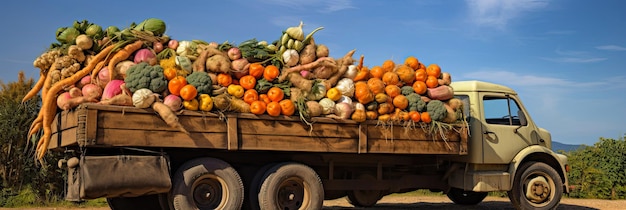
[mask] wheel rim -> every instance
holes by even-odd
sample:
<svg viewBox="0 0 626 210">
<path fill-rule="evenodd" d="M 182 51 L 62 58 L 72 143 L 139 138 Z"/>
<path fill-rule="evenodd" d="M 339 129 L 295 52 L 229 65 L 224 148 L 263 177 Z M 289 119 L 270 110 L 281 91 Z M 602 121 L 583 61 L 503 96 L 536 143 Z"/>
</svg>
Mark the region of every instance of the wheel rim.
<svg viewBox="0 0 626 210">
<path fill-rule="evenodd" d="M 280 209 L 287 210 L 293 210 L 308 206 L 308 202 L 310 201 L 310 193 L 309 188 L 305 182 L 302 179 L 293 177 L 285 180 L 280 183 L 278 191 L 276 200 Z"/>
<path fill-rule="evenodd" d="M 556 186 L 554 182 L 547 173 L 540 172 L 536 172 L 529 175 L 526 180 L 523 190 L 525 190 L 525 197 L 532 205 L 536 207 L 540 207 L 548 205 L 554 196 L 554 190 Z"/>
<path fill-rule="evenodd" d="M 198 178 L 194 183 L 192 189 L 192 193 L 194 202 L 199 209 L 215 209 L 220 208 L 224 206 L 227 199 L 228 191 L 224 180 L 212 174 L 208 174 Z"/>
</svg>

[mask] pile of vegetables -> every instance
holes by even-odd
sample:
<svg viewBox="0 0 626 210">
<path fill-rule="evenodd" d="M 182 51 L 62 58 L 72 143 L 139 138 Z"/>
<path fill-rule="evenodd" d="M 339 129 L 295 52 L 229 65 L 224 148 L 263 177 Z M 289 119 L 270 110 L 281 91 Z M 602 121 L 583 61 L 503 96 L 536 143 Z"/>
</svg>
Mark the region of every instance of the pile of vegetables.
<svg viewBox="0 0 626 210">
<path fill-rule="evenodd" d="M 313 34 L 324 28 L 317 28 L 305 36 L 302 22 L 297 26 L 287 28 L 276 40 L 271 43 L 249 39 L 238 44 L 226 42 L 221 43 L 198 40 L 177 40 L 165 35 L 166 25 L 161 19 L 149 18 L 138 24 L 133 23 L 121 30 L 113 25 L 105 29 L 88 21 L 76 22 L 71 26 L 58 29 L 56 35 L 58 43 L 53 43 L 50 48 L 34 61 L 34 66 L 40 69 L 40 79 L 23 100 L 28 100 L 41 91 L 43 103 L 38 116 L 31 125 L 29 136 L 43 131 L 37 146 L 37 156 L 40 160 L 45 153 L 50 140 L 52 120 L 59 111 L 72 109 L 83 103 L 94 103 L 152 109 L 169 125 L 185 133 L 190 134 L 178 121 L 177 113 L 181 110 L 204 112 L 237 112 L 273 116 L 295 116 L 310 125 L 313 117 L 324 117 L 361 122 L 372 120 L 387 124 L 426 125 L 443 123 L 452 124 L 462 120 L 462 102 L 453 97 L 450 74 L 443 72 L 437 64 L 425 65 L 412 55 L 401 62 L 388 61 L 372 67 L 364 66 L 364 55 L 358 61 L 353 58 L 355 50 L 350 51 L 340 58 L 329 57 L 329 49 L 325 45 L 315 43 Z"/>
</svg>

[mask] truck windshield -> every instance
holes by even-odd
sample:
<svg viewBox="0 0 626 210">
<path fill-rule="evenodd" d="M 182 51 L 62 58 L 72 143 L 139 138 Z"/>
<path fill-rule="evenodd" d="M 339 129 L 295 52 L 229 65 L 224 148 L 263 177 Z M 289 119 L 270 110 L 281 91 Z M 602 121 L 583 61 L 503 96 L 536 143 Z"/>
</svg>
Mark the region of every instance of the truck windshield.
<svg viewBox="0 0 626 210">
<path fill-rule="evenodd" d="M 521 124 L 518 114 L 520 109 L 516 101 L 510 98 L 506 97 L 497 97 L 485 96 L 483 99 L 483 104 L 485 117 L 485 121 L 490 124 L 511 125 L 521 125 Z"/>
</svg>

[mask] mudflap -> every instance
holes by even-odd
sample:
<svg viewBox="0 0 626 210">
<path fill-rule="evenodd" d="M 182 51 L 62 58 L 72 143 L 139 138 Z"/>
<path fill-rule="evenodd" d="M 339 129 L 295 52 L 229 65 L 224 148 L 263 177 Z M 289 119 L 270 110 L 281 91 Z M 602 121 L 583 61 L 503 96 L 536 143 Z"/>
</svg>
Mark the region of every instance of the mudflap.
<svg viewBox="0 0 626 210">
<path fill-rule="evenodd" d="M 166 193 L 170 190 L 172 184 L 171 182 L 169 164 L 167 157 L 162 155 L 155 156 L 141 155 L 117 155 L 113 156 L 81 156 L 77 166 L 69 168 L 68 172 L 66 200 L 73 201 L 78 201 L 105 197 L 109 198 L 116 197 L 134 197 L 153 194 Z"/>
</svg>

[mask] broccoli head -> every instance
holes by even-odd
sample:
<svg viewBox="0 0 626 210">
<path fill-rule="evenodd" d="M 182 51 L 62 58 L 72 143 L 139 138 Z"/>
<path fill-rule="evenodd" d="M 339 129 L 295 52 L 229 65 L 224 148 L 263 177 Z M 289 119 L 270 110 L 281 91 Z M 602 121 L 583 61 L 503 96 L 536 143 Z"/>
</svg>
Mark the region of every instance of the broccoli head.
<svg viewBox="0 0 626 210">
<path fill-rule="evenodd" d="M 159 65 L 150 66 L 147 62 L 142 62 L 132 66 L 128 69 L 126 73 L 126 77 L 124 81 L 131 92 L 134 92 L 139 89 L 144 88 L 149 89 L 155 93 L 160 93 L 166 90 L 167 86 L 167 80 L 163 73 L 163 68 Z"/>
<path fill-rule="evenodd" d="M 206 72 L 196 71 L 186 77 L 187 83 L 195 87 L 199 95 L 200 94 L 211 94 L 212 90 L 212 81 L 210 77 Z"/>
<path fill-rule="evenodd" d="M 410 94 L 415 93 L 415 92 L 412 86 L 403 86 L 401 89 L 401 94 L 405 96 L 409 96 Z"/>
<path fill-rule="evenodd" d="M 433 121 L 442 121 L 447 115 L 447 110 L 443 102 L 439 100 L 432 100 L 427 103 L 426 108 L 430 116 Z"/>
<path fill-rule="evenodd" d="M 421 112 L 425 111 L 426 107 L 426 103 L 422 100 L 420 95 L 415 93 L 412 93 L 407 96 L 406 96 L 409 102 L 408 110 L 411 111 L 416 111 Z"/>
</svg>

